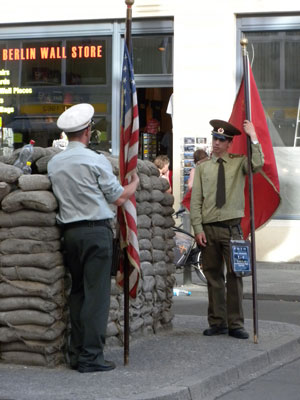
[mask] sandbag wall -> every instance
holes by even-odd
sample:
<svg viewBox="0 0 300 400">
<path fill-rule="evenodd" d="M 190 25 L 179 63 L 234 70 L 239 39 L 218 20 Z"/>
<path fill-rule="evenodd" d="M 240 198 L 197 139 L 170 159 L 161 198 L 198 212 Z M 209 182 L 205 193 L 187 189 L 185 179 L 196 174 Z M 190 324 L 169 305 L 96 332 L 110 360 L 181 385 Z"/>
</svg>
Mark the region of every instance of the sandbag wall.
<svg viewBox="0 0 300 400">
<path fill-rule="evenodd" d="M 0 158 L 0 280 L 0 361 L 52 366 L 64 360 L 63 355 L 68 333 L 67 291 L 63 259 L 60 247 L 60 232 L 55 221 L 57 206 L 47 175 L 47 162 L 59 149 L 35 147 L 34 152 L 33 175 L 22 175 L 20 170 L 12 165 L 18 155 L 18 150 L 9 158 Z M 137 299 L 130 300 L 130 334 L 132 338 L 147 334 L 152 334 L 162 329 L 171 327 L 173 315 L 171 311 L 174 281 L 173 249 L 174 245 L 173 196 L 165 191 L 170 187 L 168 181 L 159 177 L 159 172 L 152 162 L 138 160 L 138 170 L 140 184 L 136 193 L 138 221 L 138 235 L 140 251 L 141 272 Z M 124 299 L 122 289 L 118 287 L 112 277 L 111 303 L 107 333 L 107 346 L 119 346 L 123 344 L 124 317 Z M 112 164 L 114 172 L 118 176 L 118 159 L 106 155 Z"/>
<path fill-rule="evenodd" d="M 140 183 L 136 193 L 137 211 L 138 235 L 140 252 L 141 272 L 138 295 L 136 299 L 130 301 L 130 333 L 132 337 L 137 337 L 143 334 L 153 334 L 159 330 L 171 327 L 173 315 L 171 308 L 173 295 L 173 287 L 175 283 L 173 258 L 174 238 L 174 232 L 172 228 L 175 224 L 172 215 L 174 211 L 173 207 L 174 199 L 173 195 L 166 192 L 169 187 L 168 180 L 159 177 L 159 172 L 155 165 L 148 161 L 138 160 L 138 172 Z M 123 294 L 114 283 L 112 287 L 111 306 L 107 335 L 107 344 L 121 344 L 123 336 Z M 114 172 L 118 176 L 118 159 L 108 157 L 113 166 Z"/>
<path fill-rule="evenodd" d="M 0 361 L 34 365 L 54 366 L 64 361 L 63 348 L 65 344 L 66 319 L 64 315 L 66 307 L 65 282 L 65 270 L 61 251 L 60 230 L 56 224 L 56 216 L 57 202 L 51 190 L 51 184 L 45 172 L 46 161 L 53 155 L 53 151 L 40 148 L 35 148 L 35 169 L 40 157 L 41 174 L 23 175 L 21 170 L 9 164 L 16 159 L 18 152 L 10 159 L 1 159 L 7 163 L 0 162 L 0 311 Z"/>
</svg>

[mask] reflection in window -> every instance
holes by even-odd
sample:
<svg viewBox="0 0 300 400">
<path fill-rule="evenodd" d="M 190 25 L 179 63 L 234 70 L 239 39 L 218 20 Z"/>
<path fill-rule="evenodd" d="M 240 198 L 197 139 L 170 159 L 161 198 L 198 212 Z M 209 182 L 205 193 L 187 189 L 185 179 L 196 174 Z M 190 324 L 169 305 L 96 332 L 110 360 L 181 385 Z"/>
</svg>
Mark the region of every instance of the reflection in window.
<svg viewBox="0 0 300 400">
<path fill-rule="evenodd" d="M 56 125 L 57 118 L 67 107 L 82 102 L 91 103 L 95 109 L 95 118 L 97 132 L 93 138 L 93 145 L 101 150 L 110 151 L 111 147 L 111 125 L 110 121 L 111 109 L 111 71 L 107 66 L 111 65 L 111 38 L 105 37 L 80 38 L 69 39 L 63 38 L 58 39 L 14 40 L 0 40 L 0 69 L 3 78 L 9 78 L 2 82 L 1 105 L 0 114 L 4 127 L 13 129 L 15 139 L 14 148 L 21 147 L 31 139 L 36 140 L 36 146 L 46 147 L 51 146 L 53 141 L 59 138 L 61 133 Z M 10 88 L 16 88 L 19 90 L 7 94 L 3 91 Z M 2 108 L 13 109 L 13 113 L 4 112 Z"/>
<path fill-rule="evenodd" d="M 265 111 L 276 159 L 280 183 L 282 201 L 275 215 L 285 218 L 299 218 L 300 214 L 299 196 L 300 158 L 300 139 L 296 140 L 296 129 L 298 124 L 297 136 L 300 136 L 300 116 L 299 112 L 300 86 L 300 31 L 272 31 L 268 32 L 249 32 L 245 34 L 249 41 L 248 49 L 250 58 L 253 62 L 252 69 Z"/>
<path fill-rule="evenodd" d="M 280 46 L 279 42 L 273 42 L 253 43 L 253 54 L 254 58 L 253 67 L 253 72 L 255 76 L 257 85 L 262 89 L 280 89 Z"/>
<path fill-rule="evenodd" d="M 172 74 L 173 43 L 171 36 L 145 36 L 141 37 L 133 37 L 132 41 L 133 43 L 134 64 L 134 68 L 135 74 Z"/>
<path fill-rule="evenodd" d="M 56 86 L 61 84 L 61 63 L 62 49 L 62 41 L 47 41 L 27 42 L 28 41 L 19 44 L 25 49 L 35 49 L 36 56 L 35 60 L 27 60 L 23 62 L 21 80 L 23 86 Z"/>
<path fill-rule="evenodd" d="M 107 82 L 107 74 L 106 70 L 107 58 L 107 43 L 111 39 L 101 40 L 94 38 L 87 38 L 80 40 L 67 40 L 66 44 L 67 54 L 69 54 L 66 63 L 66 85 L 105 85 Z"/>
<path fill-rule="evenodd" d="M 300 36 L 296 35 L 297 41 L 287 41 L 285 44 L 285 85 L 286 89 L 300 89 Z"/>
<path fill-rule="evenodd" d="M 252 69 L 267 116 L 267 119 L 272 140 L 274 146 L 294 146 L 295 138 L 296 123 L 300 93 L 300 38 L 299 31 L 291 31 L 287 32 L 277 31 L 272 32 L 247 32 L 246 35 L 249 41 L 249 52 L 250 60 L 253 60 Z M 300 147 L 300 140 L 297 140 L 295 145 Z"/>
</svg>

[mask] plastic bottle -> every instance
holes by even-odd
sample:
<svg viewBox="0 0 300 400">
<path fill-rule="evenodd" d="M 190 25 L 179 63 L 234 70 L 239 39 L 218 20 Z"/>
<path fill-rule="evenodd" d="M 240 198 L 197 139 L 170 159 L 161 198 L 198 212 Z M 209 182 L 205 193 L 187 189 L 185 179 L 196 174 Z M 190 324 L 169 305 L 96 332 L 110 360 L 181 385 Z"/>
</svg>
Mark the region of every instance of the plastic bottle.
<svg viewBox="0 0 300 400">
<path fill-rule="evenodd" d="M 191 292 L 186 290 L 177 288 L 173 288 L 173 295 L 176 296 L 190 296 L 191 294 Z"/>
<path fill-rule="evenodd" d="M 31 162 L 29 161 L 28 160 L 26 164 L 23 168 L 23 170 L 22 168 L 24 174 L 31 174 L 32 172 L 31 166 Z"/>
<path fill-rule="evenodd" d="M 23 170 L 23 169 L 26 165 L 27 161 L 32 161 L 33 154 L 34 150 L 33 147 L 35 143 L 35 141 L 34 140 L 30 140 L 29 144 L 25 145 L 20 151 L 18 159 L 15 161 L 14 166 L 15 166 Z"/>
</svg>

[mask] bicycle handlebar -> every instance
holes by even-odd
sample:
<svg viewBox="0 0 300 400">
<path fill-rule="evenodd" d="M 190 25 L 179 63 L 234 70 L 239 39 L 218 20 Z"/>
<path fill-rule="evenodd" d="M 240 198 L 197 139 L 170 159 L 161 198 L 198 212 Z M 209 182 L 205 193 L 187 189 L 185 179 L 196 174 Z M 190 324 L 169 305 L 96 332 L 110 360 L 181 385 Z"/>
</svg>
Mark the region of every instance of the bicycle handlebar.
<svg viewBox="0 0 300 400">
<path fill-rule="evenodd" d="M 187 211 L 186 210 L 185 208 L 180 208 L 179 210 L 174 213 L 174 215 L 177 219 L 179 216 L 179 215 Z"/>
</svg>

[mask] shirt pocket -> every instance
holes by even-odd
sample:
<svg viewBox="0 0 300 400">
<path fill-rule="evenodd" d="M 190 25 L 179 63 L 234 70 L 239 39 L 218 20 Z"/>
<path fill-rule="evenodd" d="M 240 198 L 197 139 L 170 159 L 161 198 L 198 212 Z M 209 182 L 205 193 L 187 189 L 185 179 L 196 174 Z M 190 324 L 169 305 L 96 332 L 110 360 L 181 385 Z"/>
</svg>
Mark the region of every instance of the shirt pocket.
<svg viewBox="0 0 300 400">
<path fill-rule="evenodd" d="M 204 198 L 208 196 L 208 194 L 212 192 L 214 189 L 214 185 L 213 181 L 210 176 L 206 176 L 202 178 L 202 194 Z"/>
</svg>

